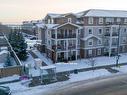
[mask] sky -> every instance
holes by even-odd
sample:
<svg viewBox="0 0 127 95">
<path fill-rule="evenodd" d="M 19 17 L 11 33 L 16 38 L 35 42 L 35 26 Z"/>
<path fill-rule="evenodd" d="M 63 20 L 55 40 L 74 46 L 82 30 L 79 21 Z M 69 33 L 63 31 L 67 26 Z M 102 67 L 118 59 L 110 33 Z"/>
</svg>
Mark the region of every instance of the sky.
<svg viewBox="0 0 127 95">
<path fill-rule="evenodd" d="M 12 24 L 21 23 L 22 21 L 37 20 L 43 19 L 45 17 L 47 13 L 64 13 L 75 12 L 73 13 L 84 11 L 88 9 L 101 9 L 118 10 L 127 10 L 127 0 L 0 0 L 0 22 L 4 23 L 5 24 Z"/>
</svg>

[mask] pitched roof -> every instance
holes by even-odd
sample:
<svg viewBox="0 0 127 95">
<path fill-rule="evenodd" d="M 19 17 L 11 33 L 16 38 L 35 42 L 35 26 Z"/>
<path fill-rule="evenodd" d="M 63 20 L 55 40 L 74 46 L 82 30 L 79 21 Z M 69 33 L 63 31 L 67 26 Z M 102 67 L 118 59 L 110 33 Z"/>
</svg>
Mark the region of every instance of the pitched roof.
<svg viewBox="0 0 127 95">
<path fill-rule="evenodd" d="M 59 14 L 51 13 L 46 14 L 52 18 L 57 18 L 61 16 L 63 14 Z"/>
<path fill-rule="evenodd" d="M 95 9 L 92 9 L 88 10 L 88 12 L 82 16 L 86 16 L 97 17 L 127 17 L 127 11 L 119 10 L 107 10 Z"/>
<path fill-rule="evenodd" d="M 80 28 L 82 27 L 76 24 L 70 23 L 69 22 L 67 23 L 60 25 L 53 27 L 55 28 L 59 28 L 63 26 L 68 25 L 68 24 L 74 26 L 78 28 Z"/>
</svg>

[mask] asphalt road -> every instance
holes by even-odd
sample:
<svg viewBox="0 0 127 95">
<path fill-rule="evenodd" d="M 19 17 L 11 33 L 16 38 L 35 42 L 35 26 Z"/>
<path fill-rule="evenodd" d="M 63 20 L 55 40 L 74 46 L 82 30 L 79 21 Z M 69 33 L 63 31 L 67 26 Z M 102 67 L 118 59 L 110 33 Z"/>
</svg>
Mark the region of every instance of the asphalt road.
<svg viewBox="0 0 127 95">
<path fill-rule="evenodd" d="M 65 85 L 59 88 L 55 89 L 54 88 L 51 92 L 49 88 L 49 92 L 45 92 L 41 95 L 127 95 L 127 74 L 119 74 L 121 75 L 116 75 L 108 77 L 103 78 L 99 78 L 88 80 L 86 82 L 86 80 L 73 83 Z"/>
</svg>

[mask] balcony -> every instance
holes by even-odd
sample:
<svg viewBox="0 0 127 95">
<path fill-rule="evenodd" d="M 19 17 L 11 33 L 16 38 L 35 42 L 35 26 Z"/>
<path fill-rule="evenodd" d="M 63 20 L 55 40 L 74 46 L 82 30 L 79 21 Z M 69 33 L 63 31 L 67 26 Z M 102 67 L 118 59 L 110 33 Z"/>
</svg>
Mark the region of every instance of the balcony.
<svg viewBox="0 0 127 95">
<path fill-rule="evenodd" d="M 117 32 L 113 32 L 112 35 L 113 36 L 118 36 L 118 33 Z M 107 32 L 103 35 L 106 36 L 110 36 L 110 34 L 111 33 Z"/>
<path fill-rule="evenodd" d="M 66 47 L 63 45 L 53 45 L 52 48 L 55 52 L 57 47 L 57 51 L 66 50 Z"/>
<path fill-rule="evenodd" d="M 113 36 L 118 36 L 118 33 L 117 32 L 113 32 L 112 35 Z"/>
<path fill-rule="evenodd" d="M 106 36 L 110 36 L 110 34 L 111 33 L 107 32 L 103 35 Z"/>
<path fill-rule="evenodd" d="M 69 35 L 57 34 L 57 38 L 60 39 L 72 38 L 76 38 L 76 34 L 71 34 L 73 35 L 69 34 Z"/>
<path fill-rule="evenodd" d="M 57 45 L 57 49 L 58 51 L 61 50 L 66 50 L 66 47 L 63 45 Z"/>
<path fill-rule="evenodd" d="M 55 38 L 55 34 L 52 34 L 52 38 Z"/>
<path fill-rule="evenodd" d="M 70 44 L 69 46 L 68 44 L 68 48 L 69 50 L 77 48 L 76 47 L 76 45 L 74 45 Z"/>
</svg>

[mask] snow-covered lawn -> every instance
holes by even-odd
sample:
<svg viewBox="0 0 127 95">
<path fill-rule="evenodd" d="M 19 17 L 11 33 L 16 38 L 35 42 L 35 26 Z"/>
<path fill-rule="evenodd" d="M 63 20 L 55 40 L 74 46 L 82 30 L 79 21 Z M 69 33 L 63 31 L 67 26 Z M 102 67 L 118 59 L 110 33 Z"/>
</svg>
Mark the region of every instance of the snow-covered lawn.
<svg viewBox="0 0 127 95">
<path fill-rule="evenodd" d="M 78 74 L 71 74 L 70 76 L 70 80 L 69 81 L 73 82 L 78 81 L 90 79 L 98 77 L 103 77 L 104 76 L 111 75 L 111 73 L 104 69 L 100 69 L 98 70 L 94 70 L 93 72 L 93 70 L 85 72 L 82 72 Z"/>
<path fill-rule="evenodd" d="M 71 70 L 85 68 L 92 67 L 90 61 L 87 59 L 83 59 L 79 60 L 66 63 L 63 62 L 62 64 L 62 62 L 58 63 L 55 64 L 57 71 L 58 72 L 66 71 Z M 110 57 L 106 56 L 108 57 L 104 56 L 106 57 L 98 57 L 94 58 L 95 62 L 95 66 L 100 66 L 107 65 L 116 64 L 116 57 L 114 56 L 115 57 Z M 119 63 L 126 63 L 127 61 L 127 53 L 123 54 L 121 54 L 121 56 L 119 60 Z"/>
</svg>

